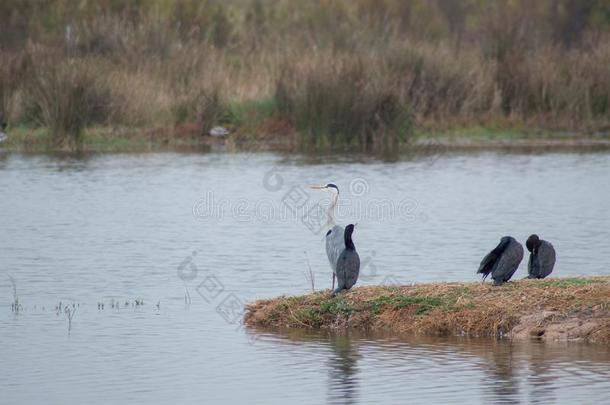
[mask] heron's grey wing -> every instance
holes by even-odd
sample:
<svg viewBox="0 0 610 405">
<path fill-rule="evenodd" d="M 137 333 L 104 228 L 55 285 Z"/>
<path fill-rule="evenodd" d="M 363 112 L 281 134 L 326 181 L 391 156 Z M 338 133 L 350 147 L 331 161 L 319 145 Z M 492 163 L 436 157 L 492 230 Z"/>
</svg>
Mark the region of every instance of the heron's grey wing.
<svg viewBox="0 0 610 405">
<path fill-rule="evenodd" d="M 337 261 L 339 257 L 345 248 L 344 235 L 344 228 L 338 225 L 334 225 L 328 232 L 326 236 L 326 250 L 329 262 L 333 272 L 336 272 Z"/>
<path fill-rule="evenodd" d="M 500 283 L 508 281 L 516 271 L 523 257 L 523 247 L 519 242 L 512 240 L 506 247 L 499 258 L 498 262 L 492 274 L 493 282 Z"/>
<path fill-rule="evenodd" d="M 355 285 L 359 275 L 360 261 L 358 253 L 355 251 L 344 250 L 337 261 L 337 270 L 338 286 L 348 289 Z"/>
<path fill-rule="evenodd" d="M 544 278 L 551 274 L 556 260 L 556 255 L 554 247 L 549 242 L 543 241 L 542 242 L 538 250 L 539 272 L 539 277 Z"/>
</svg>

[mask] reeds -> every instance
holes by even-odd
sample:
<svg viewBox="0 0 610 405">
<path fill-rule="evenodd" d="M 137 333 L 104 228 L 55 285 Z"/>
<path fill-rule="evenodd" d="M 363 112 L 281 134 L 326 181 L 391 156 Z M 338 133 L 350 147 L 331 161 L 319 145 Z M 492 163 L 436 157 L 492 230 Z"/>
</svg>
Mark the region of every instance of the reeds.
<svg viewBox="0 0 610 405">
<path fill-rule="evenodd" d="M 0 114 L 12 125 L 47 126 L 56 142 L 78 145 L 86 127 L 168 128 L 167 133 L 181 136 L 181 131 L 171 129 L 186 124 L 196 126 L 195 135 L 205 134 L 211 126 L 221 124 L 242 127 L 243 131 L 266 130 L 265 121 L 287 123 L 296 129 L 298 142 L 303 148 L 358 148 L 363 150 L 390 149 L 407 140 L 414 124 L 429 129 L 503 124 L 591 132 L 610 128 L 610 25 L 601 18 L 610 10 L 599 1 L 578 13 L 569 13 L 576 2 L 540 2 L 534 11 L 525 0 L 462 5 L 456 8 L 447 2 L 417 0 L 372 2 L 368 0 L 291 2 L 238 0 L 223 4 L 190 0 L 156 2 L 147 8 L 133 3 L 83 2 L 76 13 L 66 13 L 65 2 L 58 0 L 39 3 L 37 12 L 18 1 L 9 0 L 10 13 L 0 13 Z M 264 101 L 269 106 L 253 126 L 247 114 L 237 117 L 235 112 Z"/>
<path fill-rule="evenodd" d="M 22 306 L 20 302 L 18 297 L 16 283 L 15 279 L 11 276 L 9 276 L 9 279 L 11 283 L 12 289 L 13 300 L 11 304 L 11 308 L 12 312 L 17 313 L 21 310 L 22 310 Z"/>
<path fill-rule="evenodd" d="M 315 293 L 315 274 L 312 269 L 307 254 L 307 252 L 305 252 L 308 269 L 305 273 L 305 277 L 307 281 L 310 285 L 312 294 L 313 293 Z"/>
<path fill-rule="evenodd" d="M 2 63 L 0 63 L 0 121 L 4 122 L 14 116 L 14 114 L 17 102 L 16 97 L 20 88 L 23 84 L 26 77 L 27 61 L 22 52 L 0 52 Z"/>
<path fill-rule="evenodd" d="M 30 69 L 31 75 L 28 81 L 24 84 L 23 103 L 27 118 L 40 125 L 46 126 L 57 144 L 67 142 L 74 146 L 78 146 L 81 142 L 83 129 L 88 126 L 106 124 L 110 115 L 110 108 L 111 100 L 109 88 L 104 85 L 102 76 L 94 61 L 59 57 L 44 51 L 36 50 L 30 53 Z"/>
<path fill-rule="evenodd" d="M 289 119 L 299 132 L 301 145 L 307 148 L 346 147 L 354 146 L 366 151 L 381 148 L 390 148 L 405 140 L 412 126 L 409 105 L 401 93 L 397 80 L 375 59 L 347 56 L 326 53 L 322 55 L 310 55 L 311 59 L 300 63 L 288 62 L 277 81 L 275 97 L 280 115 Z"/>
</svg>

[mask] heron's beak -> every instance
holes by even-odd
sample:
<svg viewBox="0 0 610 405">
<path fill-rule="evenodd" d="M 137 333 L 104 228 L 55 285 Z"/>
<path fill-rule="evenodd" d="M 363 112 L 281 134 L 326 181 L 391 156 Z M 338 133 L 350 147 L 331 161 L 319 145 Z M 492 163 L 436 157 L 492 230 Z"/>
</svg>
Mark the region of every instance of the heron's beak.
<svg viewBox="0 0 610 405">
<path fill-rule="evenodd" d="M 309 188 L 318 190 L 322 190 L 328 188 L 324 185 L 325 186 L 315 185 L 310 185 Z"/>
</svg>

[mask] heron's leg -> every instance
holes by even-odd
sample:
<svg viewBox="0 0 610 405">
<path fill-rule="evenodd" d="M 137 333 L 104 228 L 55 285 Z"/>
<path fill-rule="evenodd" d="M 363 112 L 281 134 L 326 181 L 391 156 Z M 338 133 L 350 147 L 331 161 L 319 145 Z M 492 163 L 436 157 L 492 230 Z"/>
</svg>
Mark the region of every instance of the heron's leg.
<svg viewBox="0 0 610 405">
<path fill-rule="evenodd" d="M 336 277 L 334 271 L 332 274 L 332 290 L 336 289 L 335 288 L 335 279 Z"/>
<path fill-rule="evenodd" d="M 344 280 L 339 280 L 337 277 L 337 288 L 332 290 L 331 296 L 334 297 L 340 292 L 347 288 L 346 287 Z"/>
</svg>

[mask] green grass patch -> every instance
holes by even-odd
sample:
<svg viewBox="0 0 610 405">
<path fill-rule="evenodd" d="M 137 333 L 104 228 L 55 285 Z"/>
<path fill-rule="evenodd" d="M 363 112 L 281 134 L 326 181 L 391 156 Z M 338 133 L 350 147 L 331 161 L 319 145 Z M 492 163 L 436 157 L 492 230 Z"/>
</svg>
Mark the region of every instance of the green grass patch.
<svg viewBox="0 0 610 405">
<path fill-rule="evenodd" d="M 336 297 L 320 302 L 320 311 L 323 313 L 328 313 L 334 315 L 344 315 L 349 316 L 355 309 L 347 302 L 343 299 L 339 297 Z"/>
<path fill-rule="evenodd" d="M 9 127 L 7 131 L 8 137 L 3 146 L 8 149 L 15 149 L 26 148 L 39 145 L 50 146 L 52 143 L 52 137 L 49 130 L 43 127 L 33 128 L 23 125 L 13 127 Z"/>
<path fill-rule="evenodd" d="M 602 280 L 591 279 L 581 278 L 566 278 L 564 279 L 557 279 L 537 280 L 535 285 L 542 287 L 551 287 L 568 288 L 574 286 L 583 286 L 603 282 Z"/>
<path fill-rule="evenodd" d="M 420 128 L 415 131 L 415 139 L 424 140 L 431 139 L 460 139 L 472 141 L 500 141 L 523 140 L 562 139 L 566 137 L 567 133 L 563 132 L 515 126 L 510 127 L 502 126 L 465 126 L 446 129 L 440 129 Z"/>
<path fill-rule="evenodd" d="M 173 150 L 181 148 L 196 148 L 204 146 L 205 137 L 181 138 L 172 134 L 170 127 L 165 128 L 166 132 L 151 137 L 146 128 L 126 127 L 119 130 L 104 126 L 90 126 L 83 129 L 77 149 L 81 151 L 94 152 L 136 152 Z M 394 151 L 406 154 L 438 154 L 451 150 L 451 139 L 463 139 L 484 146 L 488 140 L 516 141 L 521 140 L 561 139 L 566 137 L 560 133 L 526 132 L 526 130 L 476 127 L 439 131 L 429 130 L 417 130 L 416 139 L 423 141 L 433 141 L 429 146 L 406 143 L 401 144 L 401 148 Z M 265 122 L 270 119 L 279 118 L 275 98 L 269 97 L 263 99 L 229 103 L 215 122 L 228 128 L 234 132 L 229 139 L 239 141 L 241 147 L 245 149 L 251 144 L 265 142 Z M 2 146 L 4 150 L 38 152 L 66 151 L 71 149 L 69 144 L 58 144 L 51 130 L 46 127 L 35 127 L 24 124 L 10 126 L 7 130 L 8 138 Z M 450 140 L 447 144 L 435 143 L 434 140 Z M 323 150 L 326 141 L 319 144 Z"/>
<path fill-rule="evenodd" d="M 242 127 L 245 126 L 251 127 L 259 124 L 264 120 L 273 116 L 277 110 L 277 105 L 274 98 L 269 97 L 261 99 L 244 101 L 242 102 L 233 102 L 229 104 L 230 117 L 232 121 L 231 124 Z"/>
<path fill-rule="evenodd" d="M 304 297 L 290 297 L 284 302 L 278 304 L 278 309 L 285 311 L 295 307 L 299 309 L 294 311 L 294 316 L 298 322 L 314 327 L 320 327 L 330 318 L 338 316 L 349 316 L 356 310 L 346 301 L 340 297 L 325 299 L 321 300 L 318 304 L 313 303 L 301 308 L 297 307 L 303 304 Z"/>
<path fill-rule="evenodd" d="M 173 138 L 170 134 L 154 137 L 148 136 L 143 128 L 132 128 L 124 130 L 119 134 L 113 133 L 113 129 L 106 127 L 89 127 L 84 130 L 77 149 L 68 144 L 58 145 L 50 130 L 45 127 L 34 128 L 21 125 L 9 128 L 7 141 L 2 145 L 3 149 L 14 151 L 41 152 L 70 151 L 113 153 L 122 152 L 141 152 L 171 150 L 187 148 L 199 148 L 203 146 L 202 140 L 197 138 L 187 139 Z"/>
<path fill-rule="evenodd" d="M 314 308 L 304 308 L 299 310 L 295 314 L 295 316 L 299 322 L 304 323 L 313 327 L 320 327 L 322 324 L 322 317 L 318 309 Z"/>
</svg>

